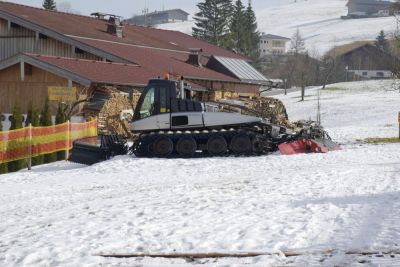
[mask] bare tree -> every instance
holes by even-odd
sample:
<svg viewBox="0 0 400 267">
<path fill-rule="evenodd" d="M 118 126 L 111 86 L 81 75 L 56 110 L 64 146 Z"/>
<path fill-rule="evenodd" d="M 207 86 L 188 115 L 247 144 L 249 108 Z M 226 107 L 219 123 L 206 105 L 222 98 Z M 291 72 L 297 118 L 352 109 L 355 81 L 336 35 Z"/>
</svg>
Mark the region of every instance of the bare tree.
<svg viewBox="0 0 400 267">
<path fill-rule="evenodd" d="M 307 49 L 306 49 L 304 40 L 299 30 L 298 27 L 292 38 L 289 52 L 293 54 L 303 54 L 307 53 Z"/>
<path fill-rule="evenodd" d="M 335 66 L 336 63 L 334 58 L 331 56 L 327 55 L 326 54 L 322 60 L 322 76 L 323 74 L 322 85 L 323 85 L 322 89 L 325 89 L 327 83 L 331 76 L 334 72 Z"/>
</svg>

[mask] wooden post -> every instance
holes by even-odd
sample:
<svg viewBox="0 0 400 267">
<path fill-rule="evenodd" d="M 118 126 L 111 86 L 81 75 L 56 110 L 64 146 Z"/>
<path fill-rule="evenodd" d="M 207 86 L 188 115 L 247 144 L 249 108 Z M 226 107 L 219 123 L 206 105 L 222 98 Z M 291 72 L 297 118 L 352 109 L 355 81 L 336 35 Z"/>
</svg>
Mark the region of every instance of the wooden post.
<svg viewBox="0 0 400 267">
<path fill-rule="evenodd" d="M 65 158 L 66 162 L 69 158 L 69 151 L 70 135 L 70 122 L 71 121 L 67 120 L 67 132 L 66 143 Z"/>
<path fill-rule="evenodd" d="M 21 61 L 20 66 L 20 77 L 21 81 L 24 81 L 25 79 L 25 65 L 24 61 Z"/>
<path fill-rule="evenodd" d="M 37 30 L 35 33 L 35 46 L 34 51 L 39 54 L 40 54 L 39 48 L 40 34 Z"/>
<path fill-rule="evenodd" d="M 28 149 L 29 153 L 28 162 L 28 170 L 31 170 L 32 168 L 32 124 L 30 123 L 28 127 L 29 143 Z"/>
</svg>

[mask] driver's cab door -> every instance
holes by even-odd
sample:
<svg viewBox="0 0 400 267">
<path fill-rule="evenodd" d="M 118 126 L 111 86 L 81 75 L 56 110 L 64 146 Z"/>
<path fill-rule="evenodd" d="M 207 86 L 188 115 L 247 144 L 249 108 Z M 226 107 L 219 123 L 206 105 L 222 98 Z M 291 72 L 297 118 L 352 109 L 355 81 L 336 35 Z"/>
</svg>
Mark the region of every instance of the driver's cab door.
<svg viewBox="0 0 400 267">
<path fill-rule="evenodd" d="M 169 97 L 169 90 L 158 84 L 153 84 L 146 88 L 143 94 L 139 100 L 137 109 L 135 113 L 134 124 L 134 128 L 137 130 L 168 129 L 170 128 L 170 120 Z"/>
</svg>

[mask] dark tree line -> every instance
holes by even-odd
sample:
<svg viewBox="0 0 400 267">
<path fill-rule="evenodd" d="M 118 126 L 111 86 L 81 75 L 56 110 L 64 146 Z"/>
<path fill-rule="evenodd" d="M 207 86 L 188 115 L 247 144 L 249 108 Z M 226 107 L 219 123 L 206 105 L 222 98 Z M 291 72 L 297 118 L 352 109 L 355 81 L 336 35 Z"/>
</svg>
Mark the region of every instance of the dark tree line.
<svg viewBox="0 0 400 267">
<path fill-rule="evenodd" d="M 254 60 L 258 59 L 259 53 L 258 46 L 260 39 L 259 33 L 257 29 L 257 20 L 250 0 L 245 8 L 241 0 L 236 0 L 234 4 L 231 0 L 206 0 L 197 5 L 199 11 L 195 15 L 195 27 L 192 28 L 194 37 L 233 51 L 246 56 Z"/>
</svg>

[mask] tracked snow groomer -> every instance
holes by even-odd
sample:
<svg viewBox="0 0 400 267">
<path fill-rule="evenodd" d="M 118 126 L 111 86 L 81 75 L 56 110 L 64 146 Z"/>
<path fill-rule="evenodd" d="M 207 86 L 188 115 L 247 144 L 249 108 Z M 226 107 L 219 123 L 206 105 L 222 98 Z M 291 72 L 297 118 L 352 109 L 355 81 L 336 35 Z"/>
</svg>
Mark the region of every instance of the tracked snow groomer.
<svg viewBox="0 0 400 267">
<path fill-rule="evenodd" d="M 149 82 L 139 99 L 133 114 L 125 111 L 132 119 L 129 129 L 133 144 L 129 150 L 138 157 L 158 157 L 167 158 L 180 157 L 187 158 L 203 156 L 250 155 L 263 155 L 279 150 L 284 154 L 289 154 L 313 152 L 323 152 L 338 149 L 337 145 L 333 142 L 321 126 L 311 122 L 305 122 L 297 132 L 282 125 L 274 124 L 262 117 L 245 115 L 239 113 L 221 112 L 212 104 L 199 102 L 193 99 L 190 89 L 184 87 L 183 81 L 175 81 L 156 79 Z M 84 149 L 86 154 L 90 148 L 79 145 L 74 146 L 71 159 L 74 161 L 84 163 L 79 157 Z M 126 151 L 120 147 L 126 146 L 117 138 L 120 145 L 107 143 L 107 153 L 112 154 L 109 147 L 114 147 L 119 151 Z M 240 108 L 240 105 L 232 105 L 234 109 Z M 244 113 L 249 114 L 249 108 L 245 108 Z M 224 103 L 225 108 L 231 104 Z"/>
</svg>

